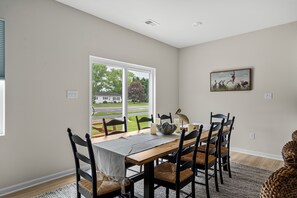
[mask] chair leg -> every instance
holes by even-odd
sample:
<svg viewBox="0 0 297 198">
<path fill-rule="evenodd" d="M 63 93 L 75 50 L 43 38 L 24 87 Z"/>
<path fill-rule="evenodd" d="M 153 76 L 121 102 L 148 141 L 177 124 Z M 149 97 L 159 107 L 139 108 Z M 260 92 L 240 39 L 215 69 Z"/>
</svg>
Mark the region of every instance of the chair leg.
<svg viewBox="0 0 297 198">
<path fill-rule="evenodd" d="M 134 183 L 132 180 L 130 190 L 130 198 L 134 198 Z"/>
<path fill-rule="evenodd" d="M 77 185 L 76 184 L 77 188 L 77 198 L 81 198 L 81 193 L 79 191 L 79 186 Z"/>
<path fill-rule="evenodd" d="M 223 180 L 222 167 L 222 158 L 220 157 L 218 158 L 219 162 L 219 168 L 220 178 L 221 184 L 223 184 Z"/>
<path fill-rule="evenodd" d="M 230 161 L 230 157 L 228 153 L 228 157 L 227 155 L 228 159 L 227 157 L 227 164 L 228 168 L 229 178 L 232 178 L 231 172 Z"/>
<path fill-rule="evenodd" d="M 166 198 L 169 198 L 169 189 L 170 188 L 166 187 Z"/>
<path fill-rule="evenodd" d="M 205 171 L 205 182 L 206 190 L 207 198 L 210 198 L 209 189 L 208 174 L 208 167 L 206 164 Z"/>
<path fill-rule="evenodd" d="M 178 188 L 180 187 L 176 188 L 176 198 L 180 198 L 180 188 Z"/>
<path fill-rule="evenodd" d="M 217 164 L 216 162 L 214 166 L 216 167 L 214 167 L 215 181 L 216 191 L 219 192 L 218 182 L 217 169 Z"/>
<path fill-rule="evenodd" d="M 195 198 L 195 176 L 193 176 L 193 178 L 191 188 L 192 192 L 191 193 L 192 196 L 190 197 Z"/>
</svg>

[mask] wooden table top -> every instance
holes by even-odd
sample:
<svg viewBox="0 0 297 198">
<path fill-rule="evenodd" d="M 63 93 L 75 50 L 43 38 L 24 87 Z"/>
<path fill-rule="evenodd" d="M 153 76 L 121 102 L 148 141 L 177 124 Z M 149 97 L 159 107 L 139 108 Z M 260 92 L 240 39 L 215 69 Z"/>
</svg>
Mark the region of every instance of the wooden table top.
<svg viewBox="0 0 297 198">
<path fill-rule="evenodd" d="M 179 144 L 179 140 L 175 140 L 175 141 L 164 144 L 161 145 L 141 152 L 130 155 L 126 157 L 127 162 L 138 165 L 142 165 L 155 160 L 160 157 L 165 156 L 169 154 L 178 150 Z M 101 137 L 92 139 L 92 143 L 97 143 L 106 141 L 120 138 L 121 137 L 125 137 L 138 134 L 145 133 L 150 133 L 150 129 L 145 129 L 143 130 L 124 133 Z M 200 141 L 204 141 L 207 140 L 208 133 L 208 129 L 207 131 L 203 131 L 201 135 Z M 191 145 L 195 143 L 195 139 L 191 139 L 184 142 L 184 146 L 187 146 Z M 214 131 L 212 135 L 216 135 L 218 131 Z"/>
</svg>

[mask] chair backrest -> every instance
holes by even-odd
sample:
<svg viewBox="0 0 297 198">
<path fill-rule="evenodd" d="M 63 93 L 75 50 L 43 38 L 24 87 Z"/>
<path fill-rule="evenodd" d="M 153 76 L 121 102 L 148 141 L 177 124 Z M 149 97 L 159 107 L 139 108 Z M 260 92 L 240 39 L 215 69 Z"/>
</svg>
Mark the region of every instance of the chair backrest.
<svg viewBox="0 0 297 198">
<path fill-rule="evenodd" d="M 230 147 L 231 133 L 233 129 L 233 125 L 235 120 L 235 116 L 233 116 L 231 120 L 228 120 L 228 121 L 224 123 L 224 127 L 222 131 L 221 139 L 219 147 L 220 150 L 222 146 L 227 148 L 230 149 Z"/>
<path fill-rule="evenodd" d="M 185 130 L 182 130 L 182 131 L 179 144 L 179 148 L 176 154 L 176 182 L 180 181 L 180 172 L 186 169 L 191 168 L 195 173 L 196 167 L 196 159 L 197 149 L 200 139 L 203 127 L 203 125 L 201 125 L 199 129 L 191 132 L 189 134 L 185 135 Z M 188 161 L 184 162 L 181 161 L 181 157 L 190 153 L 192 153 L 193 151 L 193 157 L 192 161 Z M 195 139 L 195 143 L 185 148 L 184 147 L 184 142 L 191 139 Z"/>
<path fill-rule="evenodd" d="M 216 155 L 218 150 L 219 145 L 219 141 L 221 138 L 223 126 L 224 121 L 224 117 L 221 122 L 222 123 L 212 123 L 209 131 L 207 139 L 205 153 L 208 155 L 205 155 L 205 162 L 209 161 L 208 160 L 208 156 L 211 155 Z M 214 147 L 210 147 L 210 144 L 214 144 L 216 146 Z M 213 135 L 213 131 L 214 132 L 217 131 L 217 134 L 215 135 Z"/>
<path fill-rule="evenodd" d="M 169 122 L 172 123 L 173 123 L 172 116 L 170 112 L 169 115 L 164 115 L 166 114 L 160 115 L 158 112 L 158 118 L 160 118 L 161 122 L 162 125 L 162 121 L 167 120 L 171 121 Z"/>
<path fill-rule="evenodd" d="M 153 115 L 151 113 L 151 118 L 145 117 L 141 117 L 139 120 L 138 116 L 136 116 L 137 126 L 138 126 L 138 130 L 149 128 L 151 128 L 149 126 L 141 128 L 140 123 L 146 122 L 150 122 L 154 123 Z"/>
<path fill-rule="evenodd" d="M 103 124 L 105 135 L 106 136 L 116 134 L 123 133 L 127 132 L 127 125 L 126 118 L 124 115 L 123 120 L 114 119 L 109 121 L 110 122 L 106 122 L 105 118 L 103 118 Z M 118 130 L 108 131 L 108 127 L 111 126 L 116 126 L 118 125 L 124 125 L 124 130 Z"/>
<path fill-rule="evenodd" d="M 213 112 L 211 112 L 210 115 L 210 124 L 215 123 L 215 124 L 220 123 L 222 119 L 225 119 L 225 123 L 226 122 L 229 120 L 230 114 L 229 112 L 227 115 L 221 114 L 213 114 Z"/>
<path fill-rule="evenodd" d="M 93 195 L 97 195 L 97 181 L 96 168 L 93 150 L 92 145 L 90 138 L 90 135 L 88 134 L 85 135 L 86 140 L 84 140 L 77 135 L 73 135 L 71 130 L 69 127 L 67 130 L 72 148 L 73 153 L 75 162 L 76 172 L 76 179 L 77 189 L 79 189 L 80 188 L 78 184 L 82 177 L 88 181 L 92 183 L 92 191 Z M 90 166 L 91 168 L 91 174 L 90 174 L 86 171 L 82 169 L 81 168 L 81 164 L 82 162 Z M 87 150 L 87 154 L 88 155 L 84 154 L 83 150 Z M 78 145 L 79 147 L 81 149 L 78 149 Z M 84 192 L 80 192 L 83 193 L 84 195 Z M 82 150 L 82 152 L 79 151 Z"/>
</svg>

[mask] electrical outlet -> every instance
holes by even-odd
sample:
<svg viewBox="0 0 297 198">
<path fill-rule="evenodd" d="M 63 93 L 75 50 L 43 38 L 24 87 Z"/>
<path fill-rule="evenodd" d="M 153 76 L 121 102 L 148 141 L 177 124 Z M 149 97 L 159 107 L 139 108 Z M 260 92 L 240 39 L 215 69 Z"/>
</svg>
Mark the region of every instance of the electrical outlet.
<svg viewBox="0 0 297 198">
<path fill-rule="evenodd" d="M 264 94 L 264 99 L 267 100 L 272 100 L 273 98 L 273 93 L 269 92 L 265 93 Z"/>
<path fill-rule="evenodd" d="M 255 133 L 250 133 L 249 136 L 250 139 L 255 140 Z"/>
</svg>

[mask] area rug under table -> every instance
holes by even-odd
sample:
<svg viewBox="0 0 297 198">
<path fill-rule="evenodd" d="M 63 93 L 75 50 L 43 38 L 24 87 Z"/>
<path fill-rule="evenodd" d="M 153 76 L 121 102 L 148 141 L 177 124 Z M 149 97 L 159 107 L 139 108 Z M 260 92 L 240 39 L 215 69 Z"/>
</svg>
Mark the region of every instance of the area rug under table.
<svg viewBox="0 0 297 198">
<path fill-rule="evenodd" d="M 210 194 L 211 198 L 220 198 L 224 197 L 237 198 L 254 198 L 259 197 L 259 194 L 261 186 L 266 179 L 272 172 L 265 170 L 251 167 L 235 163 L 232 163 L 231 166 L 232 174 L 232 178 L 229 178 L 227 172 L 224 172 L 223 179 L 224 177 L 224 183 L 223 185 L 219 183 L 219 188 L 220 192 L 216 192 L 214 182 L 214 178 L 209 181 L 210 190 Z M 73 183 L 55 190 L 36 197 L 35 198 L 76 198 L 76 185 Z M 196 184 L 196 197 L 200 197 L 202 198 L 206 197 L 205 186 Z M 143 195 L 143 181 L 138 181 L 140 182 L 135 183 L 135 193 Z M 155 197 L 159 198 L 161 197 L 165 197 L 165 188 L 161 187 L 155 190 Z M 186 192 L 191 192 L 191 186 L 190 184 L 182 189 Z M 170 194 L 169 197 L 175 197 L 175 191 L 170 190 Z M 203 178 L 199 178 L 197 181 L 204 182 Z M 187 196 L 181 193 L 181 197 L 185 197 Z"/>
</svg>

